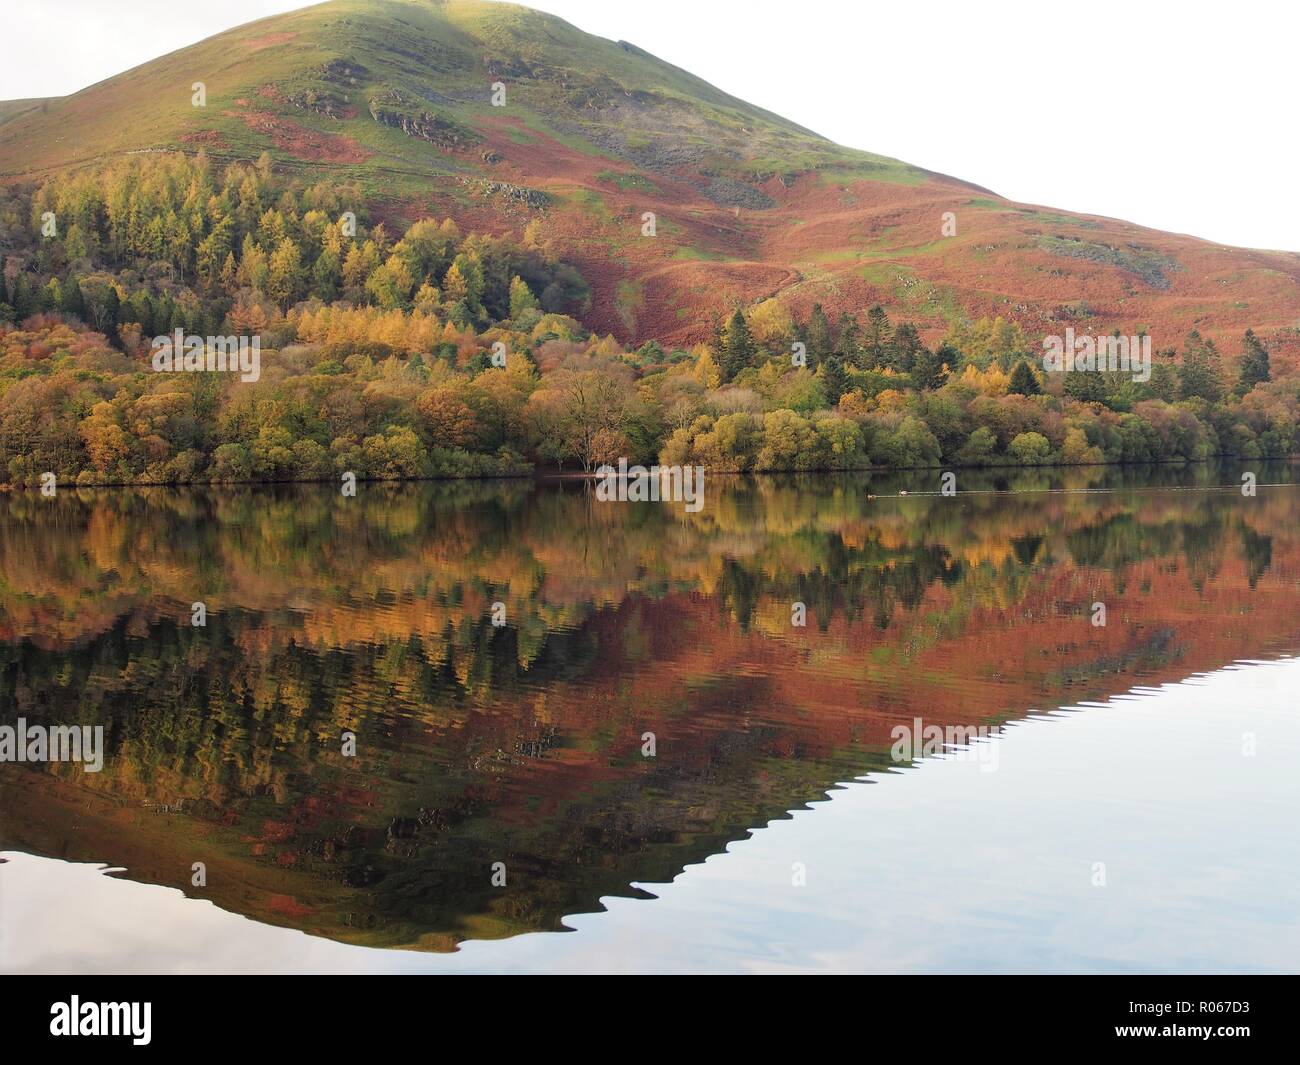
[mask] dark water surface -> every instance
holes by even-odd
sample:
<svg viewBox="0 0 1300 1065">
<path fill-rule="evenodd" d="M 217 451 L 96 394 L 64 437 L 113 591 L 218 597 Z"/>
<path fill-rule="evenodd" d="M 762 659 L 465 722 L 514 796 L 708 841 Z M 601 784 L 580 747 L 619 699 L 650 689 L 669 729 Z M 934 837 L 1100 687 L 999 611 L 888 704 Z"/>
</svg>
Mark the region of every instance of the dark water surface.
<svg viewBox="0 0 1300 1065">
<path fill-rule="evenodd" d="M 67 764 L 0 764 L 0 970 L 537 970 L 1219 971 L 1300 969 L 1300 783 L 1300 495 L 1292 467 L 1257 467 L 1259 494 L 1243 496 L 1236 466 L 959 474 L 956 498 L 937 495 L 938 474 L 711 480 L 699 514 L 673 504 L 600 503 L 582 483 L 363 484 L 354 500 L 325 485 L 250 489 L 75 491 L 0 497 L 0 723 L 103 725 L 107 749 L 102 773 Z M 986 729 L 975 743 L 899 753 L 896 726 Z M 191 625 L 193 602 L 206 604 L 207 625 Z M 807 625 L 792 626 L 793 603 L 806 604 Z"/>
</svg>

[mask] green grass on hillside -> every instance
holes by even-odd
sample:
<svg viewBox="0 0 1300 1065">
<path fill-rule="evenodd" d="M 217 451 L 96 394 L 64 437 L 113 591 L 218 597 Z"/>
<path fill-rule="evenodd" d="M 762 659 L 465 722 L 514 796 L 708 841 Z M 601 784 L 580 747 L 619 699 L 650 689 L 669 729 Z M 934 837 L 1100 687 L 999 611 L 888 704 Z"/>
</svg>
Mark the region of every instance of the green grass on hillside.
<svg viewBox="0 0 1300 1065">
<path fill-rule="evenodd" d="M 374 99 L 390 114 L 417 115 L 423 111 L 470 130 L 499 115 L 488 99 L 495 80 L 507 84 L 512 115 L 529 127 L 585 154 L 629 157 L 640 151 L 669 158 L 685 145 L 702 154 L 717 175 L 745 181 L 820 167 L 834 180 L 922 181 L 922 173 L 904 164 L 842 148 L 778 116 L 731 96 L 698 78 L 631 45 L 591 36 L 556 17 L 514 5 L 464 0 L 435 5 L 425 0 L 336 0 L 250 23 L 142 65 L 62 99 L 0 103 L 0 177 L 43 173 L 148 148 L 209 149 L 210 155 L 255 158 L 263 149 L 290 159 L 306 134 L 345 137 L 372 155 L 358 167 L 379 173 L 396 166 L 444 172 L 465 164 L 437 146 L 380 125 L 368 111 Z M 314 109 L 329 99 L 349 117 L 331 117 Z M 195 81 L 206 86 L 206 107 L 190 103 Z M 347 64 L 353 74 L 342 78 L 331 64 Z M 279 137 L 263 130 L 267 116 L 279 129 Z"/>
</svg>

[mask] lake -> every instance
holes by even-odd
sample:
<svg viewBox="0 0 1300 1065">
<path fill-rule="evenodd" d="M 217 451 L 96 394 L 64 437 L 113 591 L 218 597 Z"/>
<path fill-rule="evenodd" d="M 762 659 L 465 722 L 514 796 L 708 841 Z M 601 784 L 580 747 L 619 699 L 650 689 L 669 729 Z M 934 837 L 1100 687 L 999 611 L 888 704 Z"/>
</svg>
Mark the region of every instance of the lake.
<svg viewBox="0 0 1300 1065">
<path fill-rule="evenodd" d="M 957 495 L 941 495 L 939 472 L 708 479 L 703 505 L 600 502 L 588 482 L 546 480 L 359 485 L 354 499 L 330 485 L 60 491 L 0 496 L 0 725 L 102 727 L 102 771 L 65 760 L 0 765 L 0 970 L 14 972 L 1147 972 L 1294 971 L 1300 967 L 1300 710 L 1300 492 L 1293 465 L 957 471 Z M 1246 468 L 1259 480 L 1254 496 L 1240 489 Z"/>
</svg>

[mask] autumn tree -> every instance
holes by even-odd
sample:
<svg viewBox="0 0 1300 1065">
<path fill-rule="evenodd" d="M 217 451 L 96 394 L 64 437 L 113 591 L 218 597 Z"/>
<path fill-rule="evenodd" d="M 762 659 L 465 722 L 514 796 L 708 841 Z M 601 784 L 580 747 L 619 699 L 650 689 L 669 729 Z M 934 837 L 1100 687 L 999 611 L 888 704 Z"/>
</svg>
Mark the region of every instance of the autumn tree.
<svg viewBox="0 0 1300 1065">
<path fill-rule="evenodd" d="M 438 386 L 421 393 L 417 401 L 417 409 L 435 446 L 468 448 L 475 441 L 477 424 L 473 412 L 454 388 L 447 386 Z"/>
<path fill-rule="evenodd" d="M 280 306 L 284 307 L 293 302 L 299 297 L 304 283 L 304 278 L 300 251 L 295 242 L 287 237 L 283 237 L 269 260 L 266 283 L 266 294 Z"/>
<path fill-rule="evenodd" d="M 775 299 L 767 299 L 754 306 L 747 315 L 747 324 L 756 345 L 769 351 L 777 351 L 788 352 L 790 344 L 794 338 L 794 325 L 789 312 L 783 304 Z"/>
<path fill-rule="evenodd" d="M 267 256 L 250 234 L 244 238 L 237 275 L 237 280 L 240 285 L 259 293 L 265 292 L 269 271 Z"/>
<path fill-rule="evenodd" d="M 509 315 L 512 320 L 520 318 L 527 310 L 540 310 L 538 302 L 526 283 L 516 274 L 511 280 L 509 290 Z"/>
<path fill-rule="evenodd" d="M 594 370 L 577 372 L 561 371 L 562 379 L 556 383 L 562 399 L 563 431 L 571 452 L 588 472 L 599 462 L 605 460 L 602 454 L 610 439 L 609 432 L 618 430 L 624 404 L 623 387 L 611 375 Z"/>
<path fill-rule="evenodd" d="M 99 276 L 83 280 L 81 287 L 88 323 L 98 331 L 110 336 L 115 328 L 121 301 L 116 285 L 107 279 Z"/>
</svg>

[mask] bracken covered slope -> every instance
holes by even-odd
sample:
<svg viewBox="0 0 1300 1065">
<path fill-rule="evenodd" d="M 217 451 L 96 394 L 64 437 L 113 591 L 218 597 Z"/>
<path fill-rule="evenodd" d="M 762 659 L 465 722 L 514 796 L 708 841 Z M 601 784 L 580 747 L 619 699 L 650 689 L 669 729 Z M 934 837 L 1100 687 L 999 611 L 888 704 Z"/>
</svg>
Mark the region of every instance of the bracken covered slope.
<svg viewBox="0 0 1300 1065">
<path fill-rule="evenodd" d="M 1012 203 L 972 184 L 839 145 L 732 96 L 626 42 L 595 38 L 552 16 L 507 4 L 421 0 L 338 0 L 239 27 L 58 100 L 0 102 L 0 182 L 29 181 L 136 152 L 203 149 L 216 160 L 270 157 L 308 180 L 324 175 L 358 181 L 380 216 L 452 215 L 465 227 L 516 232 L 537 218 L 545 234 L 593 283 L 587 325 L 630 341 L 686 342 L 707 335 L 714 313 L 776 294 L 801 313 L 818 300 L 834 313 L 880 303 L 937 334 L 956 316 L 1004 315 L 1037 332 L 1150 332 L 1157 346 L 1178 344 L 1189 329 L 1234 341 L 1249 326 L 1290 348 L 1300 325 L 1300 254 L 1235 249 L 1119 221 Z M 194 106 L 195 82 L 203 82 L 207 106 Z M 655 236 L 643 236 L 645 213 L 655 214 Z M 954 215 L 956 234 L 943 236 L 945 212 Z M 496 84 L 505 88 L 504 107 L 492 103 Z"/>
</svg>

